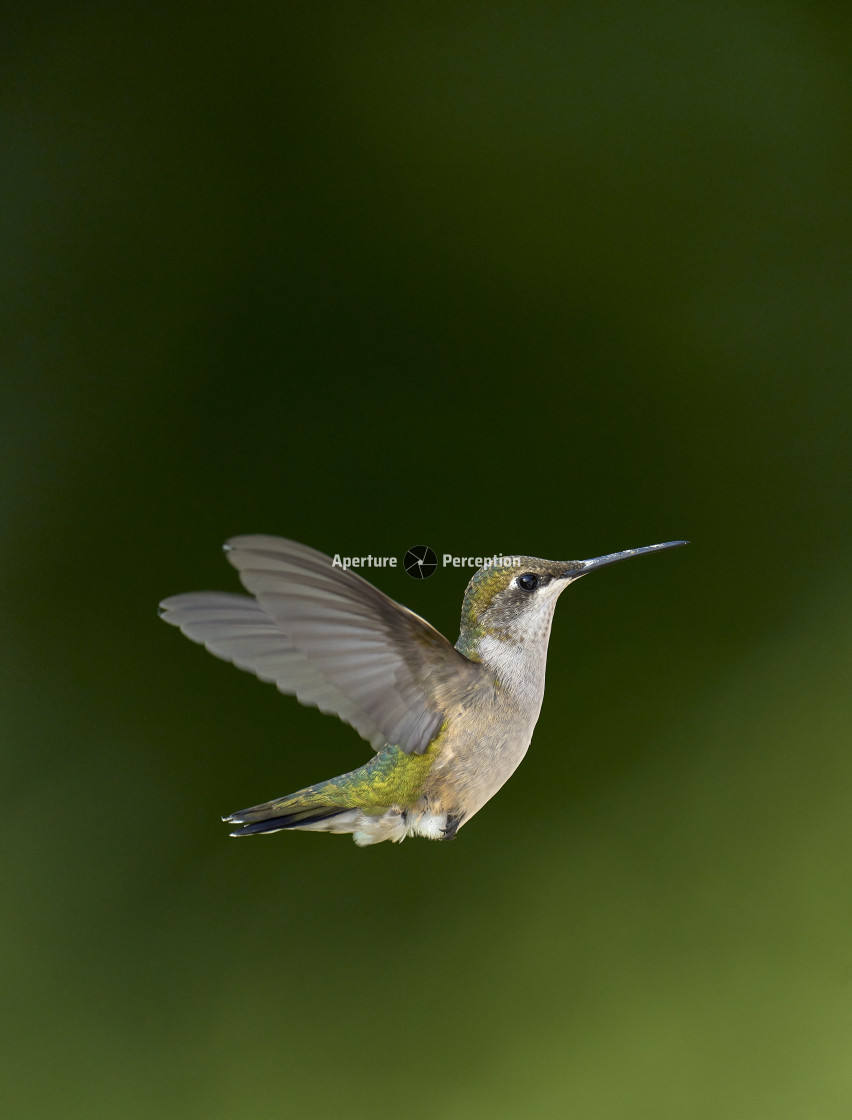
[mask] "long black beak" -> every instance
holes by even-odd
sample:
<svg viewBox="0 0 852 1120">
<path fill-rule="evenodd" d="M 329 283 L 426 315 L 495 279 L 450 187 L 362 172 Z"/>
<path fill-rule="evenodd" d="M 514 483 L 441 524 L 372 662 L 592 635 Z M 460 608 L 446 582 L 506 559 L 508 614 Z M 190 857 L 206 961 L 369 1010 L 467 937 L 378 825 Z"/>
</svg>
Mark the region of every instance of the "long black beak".
<svg viewBox="0 0 852 1120">
<path fill-rule="evenodd" d="M 576 568 L 570 566 L 563 574 L 563 578 L 574 580 L 602 567 L 634 557 L 659 551 L 683 546 L 691 542 L 681 540 L 652 545 L 601 556 L 588 560 L 576 562 Z"/>
</svg>

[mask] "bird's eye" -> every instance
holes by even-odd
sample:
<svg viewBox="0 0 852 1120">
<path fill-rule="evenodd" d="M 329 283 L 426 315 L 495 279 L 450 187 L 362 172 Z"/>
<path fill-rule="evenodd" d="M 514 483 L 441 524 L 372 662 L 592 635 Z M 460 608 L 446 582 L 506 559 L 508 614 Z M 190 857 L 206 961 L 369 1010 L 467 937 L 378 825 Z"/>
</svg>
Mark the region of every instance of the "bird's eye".
<svg viewBox="0 0 852 1120">
<path fill-rule="evenodd" d="M 528 592 L 534 591 L 539 585 L 539 576 L 533 573 L 524 573 L 517 577 L 517 583 L 519 587 Z"/>
</svg>

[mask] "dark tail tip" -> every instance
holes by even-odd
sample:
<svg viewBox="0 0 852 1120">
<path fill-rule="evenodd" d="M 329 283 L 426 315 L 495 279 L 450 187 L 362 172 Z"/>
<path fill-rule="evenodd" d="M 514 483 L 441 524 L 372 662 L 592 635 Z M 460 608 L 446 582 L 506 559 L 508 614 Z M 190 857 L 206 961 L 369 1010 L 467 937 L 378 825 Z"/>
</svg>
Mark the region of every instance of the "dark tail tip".
<svg viewBox="0 0 852 1120">
<path fill-rule="evenodd" d="M 347 810 L 339 807 L 331 807 L 326 809 L 296 812 L 266 819 L 245 825 L 229 834 L 233 837 L 239 837 L 253 834 L 268 833 L 286 829 L 299 828 L 336 817 Z M 232 817 L 222 819 L 229 823 L 240 823 Z"/>
</svg>

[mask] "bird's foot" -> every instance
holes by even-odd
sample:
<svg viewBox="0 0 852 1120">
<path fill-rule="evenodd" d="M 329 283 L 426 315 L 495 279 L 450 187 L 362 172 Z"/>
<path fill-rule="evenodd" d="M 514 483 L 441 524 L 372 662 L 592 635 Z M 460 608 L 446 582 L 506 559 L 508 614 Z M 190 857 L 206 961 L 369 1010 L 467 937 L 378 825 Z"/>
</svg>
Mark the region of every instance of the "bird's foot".
<svg viewBox="0 0 852 1120">
<path fill-rule="evenodd" d="M 463 820 L 463 816 L 453 816 L 448 814 L 445 827 L 442 830 L 441 840 L 450 840 L 454 838 Z"/>
</svg>

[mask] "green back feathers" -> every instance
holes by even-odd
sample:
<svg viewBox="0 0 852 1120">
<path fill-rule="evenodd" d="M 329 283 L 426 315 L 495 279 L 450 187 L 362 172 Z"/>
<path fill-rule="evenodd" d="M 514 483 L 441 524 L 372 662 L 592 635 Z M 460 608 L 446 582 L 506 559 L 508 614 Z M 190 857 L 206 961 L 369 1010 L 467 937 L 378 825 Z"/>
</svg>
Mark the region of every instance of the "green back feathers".
<svg viewBox="0 0 852 1120">
<path fill-rule="evenodd" d="M 381 813 L 393 805 L 408 806 L 414 804 L 419 798 L 427 777 L 434 763 L 444 729 L 440 733 L 423 754 L 410 754 L 395 746 L 387 746 L 365 765 L 354 771 L 323 783 L 315 789 L 321 791 L 326 802 L 349 808 L 359 808 L 365 811 Z"/>
<path fill-rule="evenodd" d="M 340 809 L 359 809 L 380 814 L 393 805 L 410 806 L 418 800 L 438 753 L 445 727 L 422 755 L 410 754 L 395 746 L 387 746 L 366 764 L 358 769 L 306 788 L 257 808 L 268 816 L 306 812 L 334 807 Z M 238 815 L 245 820 L 251 819 L 252 810 Z"/>
</svg>

